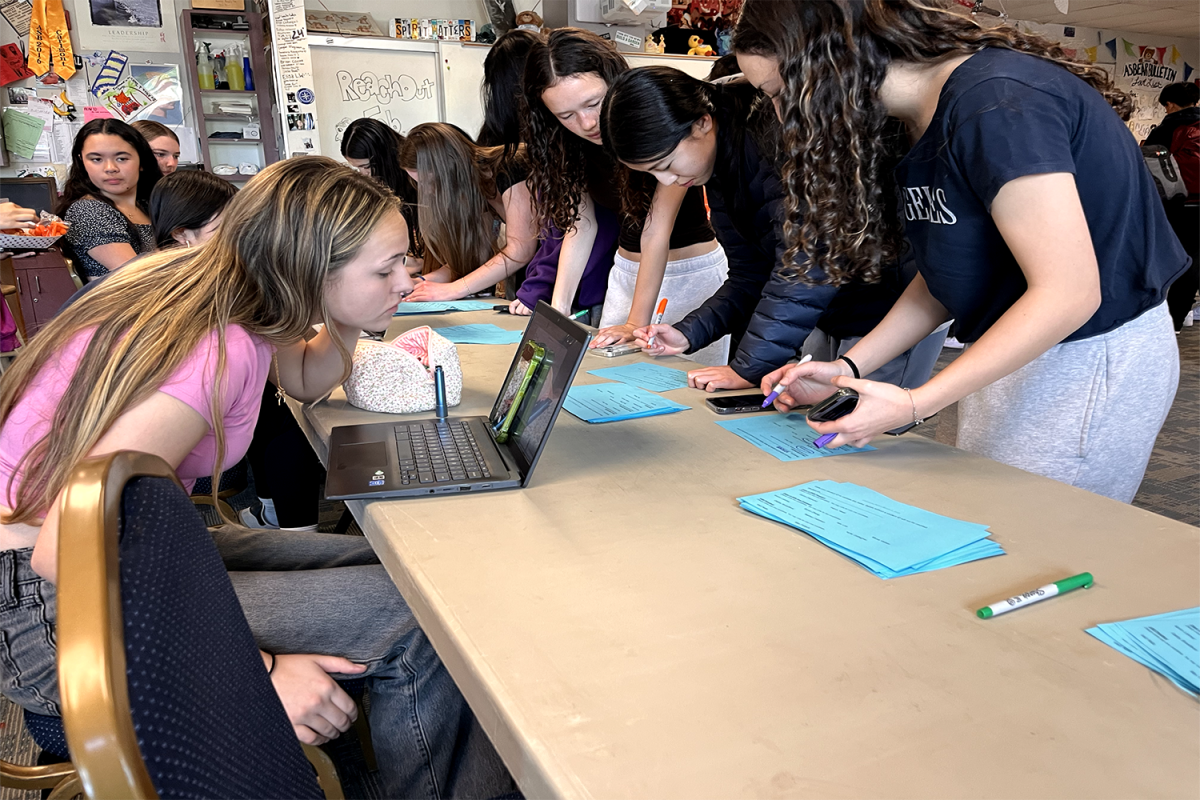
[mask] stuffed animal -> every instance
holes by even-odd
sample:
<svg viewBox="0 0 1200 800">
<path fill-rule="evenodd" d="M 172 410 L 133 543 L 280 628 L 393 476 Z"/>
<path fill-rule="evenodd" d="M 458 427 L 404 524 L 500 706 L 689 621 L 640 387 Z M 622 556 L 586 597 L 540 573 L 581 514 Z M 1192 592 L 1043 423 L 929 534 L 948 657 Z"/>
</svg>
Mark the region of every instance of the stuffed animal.
<svg viewBox="0 0 1200 800">
<path fill-rule="evenodd" d="M 656 42 L 652 34 L 646 37 L 644 48 L 644 52 L 654 54 L 665 54 L 666 46 L 663 36 L 660 34 Z"/>
<path fill-rule="evenodd" d="M 516 28 L 538 32 L 542 31 L 543 18 L 534 11 L 522 11 L 516 15 Z"/>
<path fill-rule="evenodd" d="M 687 55 L 693 55 L 710 56 L 714 55 L 713 48 L 706 44 L 702 43 L 701 37 L 697 35 L 692 35 L 688 41 L 689 49 Z"/>
</svg>

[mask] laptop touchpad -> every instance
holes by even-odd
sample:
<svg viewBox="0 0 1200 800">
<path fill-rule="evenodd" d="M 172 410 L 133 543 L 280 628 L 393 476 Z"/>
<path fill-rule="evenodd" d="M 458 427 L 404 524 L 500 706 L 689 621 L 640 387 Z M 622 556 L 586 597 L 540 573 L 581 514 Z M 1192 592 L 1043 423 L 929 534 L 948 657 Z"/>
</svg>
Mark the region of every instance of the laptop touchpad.
<svg viewBox="0 0 1200 800">
<path fill-rule="evenodd" d="M 387 464 L 387 450 L 385 442 L 379 441 L 372 442 L 348 443 L 339 445 L 339 457 L 337 469 L 342 470 L 351 468 L 373 473 L 377 470 L 386 470 Z"/>
</svg>

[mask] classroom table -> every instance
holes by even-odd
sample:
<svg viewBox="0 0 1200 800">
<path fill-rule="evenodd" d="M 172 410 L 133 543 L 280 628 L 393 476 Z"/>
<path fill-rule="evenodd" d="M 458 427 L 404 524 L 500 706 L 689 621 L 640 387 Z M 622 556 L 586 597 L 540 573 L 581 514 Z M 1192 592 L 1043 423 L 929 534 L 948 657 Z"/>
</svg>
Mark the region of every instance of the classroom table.
<svg viewBox="0 0 1200 800">
<path fill-rule="evenodd" d="M 875 452 L 783 463 L 716 425 L 700 391 L 682 388 L 666 395 L 693 408 L 671 415 L 594 426 L 561 412 L 529 488 L 464 496 L 352 502 L 348 505 L 527 797 L 581 798 L 1061 798 L 1197 797 L 1200 793 L 1200 705 L 1172 683 L 1083 632 L 1093 625 L 1200 605 L 1200 532 L 1196 528 L 913 435 L 877 439 Z M 884 581 L 802 533 L 740 510 L 735 498 L 816 479 L 853 482 L 937 513 L 987 524 L 1007 555 L 918 575 Z M 487 414 L 516 346 L 458 346 L 466 380 L 462 403 L 451 414 Z M 293 409 L 322 460 L 332 426 L 390 419 L 349 406 L 339 388 L 327 401 Z M 987 621 L 975 617 L 975 608 L 1083 571 L 1094 573 L 1096 585 Z M 412 327 L 488 322 L 519 329 L 526 319 L 476 312 L 395 319 L 388 338 Z M 630 362 L 588 354 L 575 383 L 598 382 L 585 371 Z M 657 362 L 686 369 L 691 362 L 666 357 Z"/>
</svg>

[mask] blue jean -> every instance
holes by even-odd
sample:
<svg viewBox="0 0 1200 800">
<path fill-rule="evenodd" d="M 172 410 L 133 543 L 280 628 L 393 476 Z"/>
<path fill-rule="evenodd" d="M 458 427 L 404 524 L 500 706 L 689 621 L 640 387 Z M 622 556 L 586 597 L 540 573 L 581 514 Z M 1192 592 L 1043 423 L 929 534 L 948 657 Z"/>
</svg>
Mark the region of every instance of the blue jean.
<svg viewBox="0 0 1200 800">
<path fill-rule="evenodd" d="M 875 371 L 862 377 L 868 380 L 890 383 L 899 387 L 916 388 L 929 380 L 947 335 L 947 326 L 941 326 L 909 349 Z M 803 355 L 812 355 L 815 361 L 831 361 L 848 352 L 862 337 L 834 338 L 817 327 L 805 341 L 802 350 Z"/>
<path fill-rule="evenodd" d="M 369 667 L 364 675 L 335 677 L 366 677 L 371 709 L 369 722 L 386 798 L 491 797 L 508 791 L 514 786 L 508 773 L 433 648 L 364 538 L 332 534 L 245 530 L 227 527 L 212 532 L 258 646 L 270 653 L 315 653 L 339 655 Z M 27 568 L 29 550 L 0 552 L 0 568 L 18 580 L 5 580 L 0 627 L 4 671 L 3 694 L 18 704 L 44 714 L 59 714 L 54 641 L 54 588 Z M 11 574 L 6 566 L 11 561 L 18 567 Z"/>
</svg>

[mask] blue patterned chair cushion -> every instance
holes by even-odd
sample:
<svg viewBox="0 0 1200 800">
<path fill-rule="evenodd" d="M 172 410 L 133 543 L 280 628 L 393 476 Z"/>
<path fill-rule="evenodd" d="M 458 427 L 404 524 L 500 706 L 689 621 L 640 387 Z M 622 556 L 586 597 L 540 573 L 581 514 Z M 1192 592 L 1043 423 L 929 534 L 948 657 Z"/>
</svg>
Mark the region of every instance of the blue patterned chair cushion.
<svg viewBox="0 0 1200 800">
<path fill-rule="evenodd" d="M 24 723 L 27 731 L 40 749 L 65 761 L 69 761 L 69 752 L 63 728 L 61 717 L 42 715 L 24 709 Z"/>
<path fill-rule="evenodd" d="M 130 702 L 139 745 L 153 782 L 161 798 L 319 798 L 324 797 L 268 676 L 224 566 L 204 523 L 186 494 L 168 479 L 144 477 L 131 481 L 124 492 L 121 542 L 121 586 Z"/>
</svg>

